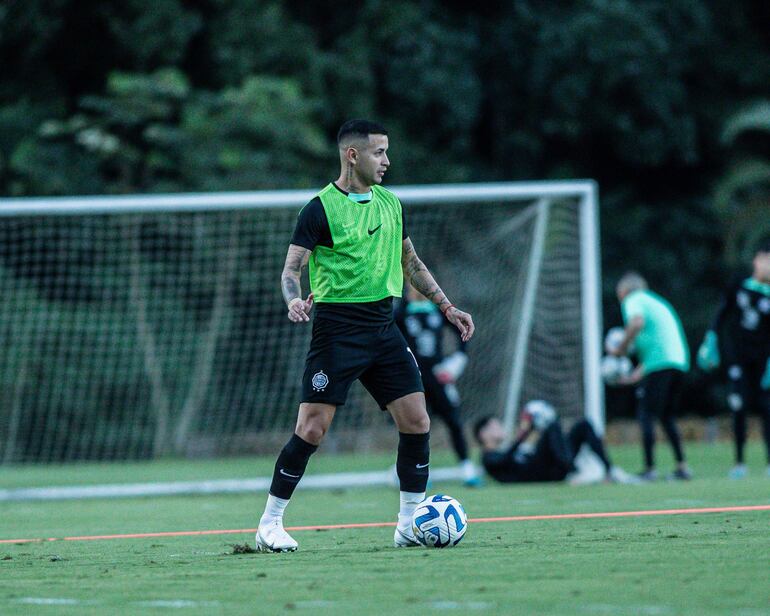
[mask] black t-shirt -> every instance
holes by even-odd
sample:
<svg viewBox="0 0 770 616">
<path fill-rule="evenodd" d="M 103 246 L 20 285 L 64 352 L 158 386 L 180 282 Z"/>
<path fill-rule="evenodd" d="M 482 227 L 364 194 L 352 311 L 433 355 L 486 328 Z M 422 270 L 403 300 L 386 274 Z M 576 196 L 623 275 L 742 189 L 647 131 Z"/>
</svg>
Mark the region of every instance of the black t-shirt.
<svg viewBox="0 0 770 616">
<path fill-rule="evenodd" d="M 438 308 L 433 306 L 427 311 L 409 309 L 409 302 L 405 300 L 398 303 L 394 312 L 394 316 L 396 323 L 401 330 L 409 346 L 413 351 L 421 370 L 429 369 L 443 360 L 445 355 L 444 342 L 444 329 L 448 323 Z M 465 353 L 467 343 L 463 342 L 459 330 L 450 326 L 450 330 L 457 338 L 456 349 Z"/>
<path fill-rule="evenodd" d="M 521 447 L 522 443 L 516 443 L 507 449 L 502 451 L 487 451 L 483 452 L 481 461 L 486 473 L 498 481 L 503 482 L 512 482 L 525 481 L 527 476 L 532 473 L 530 467 L 533 457 L 531 449 L 526 447 Z"/>
<path fill-rule="evenodd" d="M 730 286 L 724 297 L 713 326 L 719 335 L 721 351 L 727 363 L 744 359 L 761 359 L 770 355 L 770 296 L 763 292 L 763 288 L 753 284 L 749 278 Z"/>
<path fill-rule="evenodd" d="M 322 318 L 355 325 L 378 326 L 390 323 L 393 318 L 393 298 L 389 297 L 375 302 L 351 303 L 316 303 L 315 308 L 316 318 Z M 318 245 L 333 249 L 333 241 L 328 220 L 320 198 L 316 196 L 301 210 L 290 243 L 312 250 Z M 402 239 L 406 239 L 408 235 L 402 207 Z M 347 193 L 334 184 L 335 188 L 347 196 Z"/>
</svg>

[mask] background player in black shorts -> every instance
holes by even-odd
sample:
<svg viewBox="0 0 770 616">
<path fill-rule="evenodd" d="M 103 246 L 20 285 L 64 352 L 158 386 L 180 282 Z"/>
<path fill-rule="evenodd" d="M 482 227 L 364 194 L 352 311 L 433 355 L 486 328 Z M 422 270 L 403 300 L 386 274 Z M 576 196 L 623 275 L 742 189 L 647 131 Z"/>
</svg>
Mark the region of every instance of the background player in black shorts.
<svg viewBox="0 0 770 616">
<path fill-rule="evenodd" d="M 393 318 L 392 298 L 401 296 L 405 278 L 440 309 L 446 319 L 458 328 L 465 342 L 474 334 L 472 316 L 454 307 L 417 255 L 407 233 L 400 201 L 393 193 L 379 186 L 389 166 L 387 132 L 382 126 L 362 119 L 343 123 L 337 137 L 341 175 L 325 187 L 301 210 L 288 250 L 281 281 L 290 322 L 307 323 L 315 301 L 316 305 L 311 344 L 305 364 L 301 401 L 295 432 L 278 456 L 265 509 L 255 537 L 258 551 L 295 551 L 298 543 L 283 529 L 283 513 L 306 468 L 309 459 L 323 439 L 339 406 L 344 405 L 350 385 L 358 378 L 382 408 L 389 411 L 399 431 L 397 470 L 400 482 L 400 508 L 394 538 L 396 548 L 417 545 L 411 526 L 412 511 L 424 499 L 429 470 L 429 421 L 417 364 Z M 301 268 L 308 265 L 311 293 L 303 300 L 300 282 Z"/>
<path fill-rule="evenodd" d="M 466 344 L 455 328 L 450 328 L 437 307 L 407 283 L 405 297 L 396 307 L 395 320 L 416 358 L 421 374 L 428 408 L 432 415 L 438 415 L 447 426 L 453 448 L 459 460 L 464 483 L 473 488 L 481 484 L 481 479 L 474 463 L 470 460 L 468 444 L 463 431 L 460 396 L 455 382 L 462 375 L 467 364 Z M 444 334 L 451 329 L 451 336 L 455 345 L 453 352 L 445 354 Z"/>
<path fill-rule="evenodd" d="M 519 415 L 518 430 L 512 445 L 504 447 L 508 436 L 500 420 L 492 416 L 479 419 L 474 426 L 474 434 L 482 448 L 482 463 L 487 473 L 493 478 L 503 483 L 526 482 L 547 482 L 562 481 L 577 470 L 574 463 L 582 445 L 586 444 L 600 459 L 604 467 L 606 480 L 613 480 L 613 469 L 602 442 L 586 419 L 578 420 L 565 436 L 553 406 L 544 401 L 535 399 L 526 404 Z"/>
<path fill-rule="evenodd" d="M 732 478 L 739 479 L 747 476 L 748 470 L 745 464 L 744 449 L 747 433 L 746 421 L 748 412 L 754 410 L 762 417 L 764 438 L 767 451 L 767 475 L 770 476 L 770 240 L 766 240 L 759 245 L 754 257 L 752 276 L 730 287 L 725 294 L 711 329 L 707 332 L 698 352 L 697 363 L 702 370 L 711 371 L 723 364 L 730 384 L 728 403 L 733 415 L 735 447 L 735 465 L 729 473 Z"/>
</svg>

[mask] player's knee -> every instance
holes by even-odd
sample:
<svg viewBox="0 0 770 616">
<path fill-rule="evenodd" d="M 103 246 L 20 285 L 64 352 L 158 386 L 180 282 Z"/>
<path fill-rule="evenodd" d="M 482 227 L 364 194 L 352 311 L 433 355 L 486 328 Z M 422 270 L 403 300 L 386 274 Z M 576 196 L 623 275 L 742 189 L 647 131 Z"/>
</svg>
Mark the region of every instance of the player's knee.
<svg viewBox="0 0 770 616">
<path fill-rule="evenodd" d="M 430 432 L 430 418 L 427 412 L 419 416 L 410 419 L 409 426 L 410 430 L 409 431 L 414 434 L 422 434 Z"/>
<path fill-rule="evenodd" d="M 403 415 L 398 417 L 396 421 L 399 432 L 409 434 L 424 434 L 430 432 L 430 419 L 426 411 L 421 414 Z"/>
<path fill-rule="evenodd" d="M 579 419 L 574 425 L 572 429 L 573 433 L 579 436 L 584 437 L 588 435 L 593 431 L 590 423 L 585 419 Z"/>
<path fill-rule="evenodd" d="M 313 417 L 298 421 L 295 432 L 302 439 L 310 444 L 317 445 L 322 441 L 329 427 L 323 422 Z"/>
</svg>

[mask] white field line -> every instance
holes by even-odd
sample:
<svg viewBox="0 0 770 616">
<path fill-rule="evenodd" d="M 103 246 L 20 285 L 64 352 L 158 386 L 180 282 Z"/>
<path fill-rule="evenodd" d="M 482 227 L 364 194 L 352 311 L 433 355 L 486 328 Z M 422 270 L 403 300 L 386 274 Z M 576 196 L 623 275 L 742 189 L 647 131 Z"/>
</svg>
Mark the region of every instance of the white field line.
<svg viewBox="0 0 770 616">
<path fill-rule="evenodd" d="M 269 489 L 271 482 L 270 476 L 251 479 L 233 479 L 198 481 L 159 482 L 90 485 L 84 486 L 60 486 L 29 488 L 0 489 L 0 502 L 23 501 L 156 496 L 258 492 Z M 336 473 L 305 476 L 297 488 L 306 489 L 338 489 L 356 487 L 369 487 L 395 485 L 392 470 L 381 471 Z M 462 480 L 461 468 L 456 467 L 432 469 L 430 476 L 431 481 L 443 481 Z"/>
</svg>

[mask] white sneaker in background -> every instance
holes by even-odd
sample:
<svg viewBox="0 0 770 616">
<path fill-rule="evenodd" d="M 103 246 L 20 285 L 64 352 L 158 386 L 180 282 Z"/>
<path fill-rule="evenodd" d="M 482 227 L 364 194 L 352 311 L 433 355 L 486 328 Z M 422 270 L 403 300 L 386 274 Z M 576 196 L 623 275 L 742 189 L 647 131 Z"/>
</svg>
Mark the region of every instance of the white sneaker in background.
<svg viewBox="0 0 770 616">
<path fill-rule="evenodd" d="M 617 466 L 612 466 L 610 470 L 609 477 L 612 482 L 623 484 L 638 484 L 642 481 L 638 476 L 630 474 L 623 469 Z"/>
<path fill-rule="evenodd" d="M 737 464 L 728 472 L 728 478 L 736 480 L 745 478 L 748 474 L 748 467 L 744 464 Z"/>
<path fill-rule="evenodd" d="M 483 482 L 479 470 L 471 460 L 465 460 L 460 463 L 460 467 L 464 484 L 469 487 L 480 487 Z"/>
</svg>

